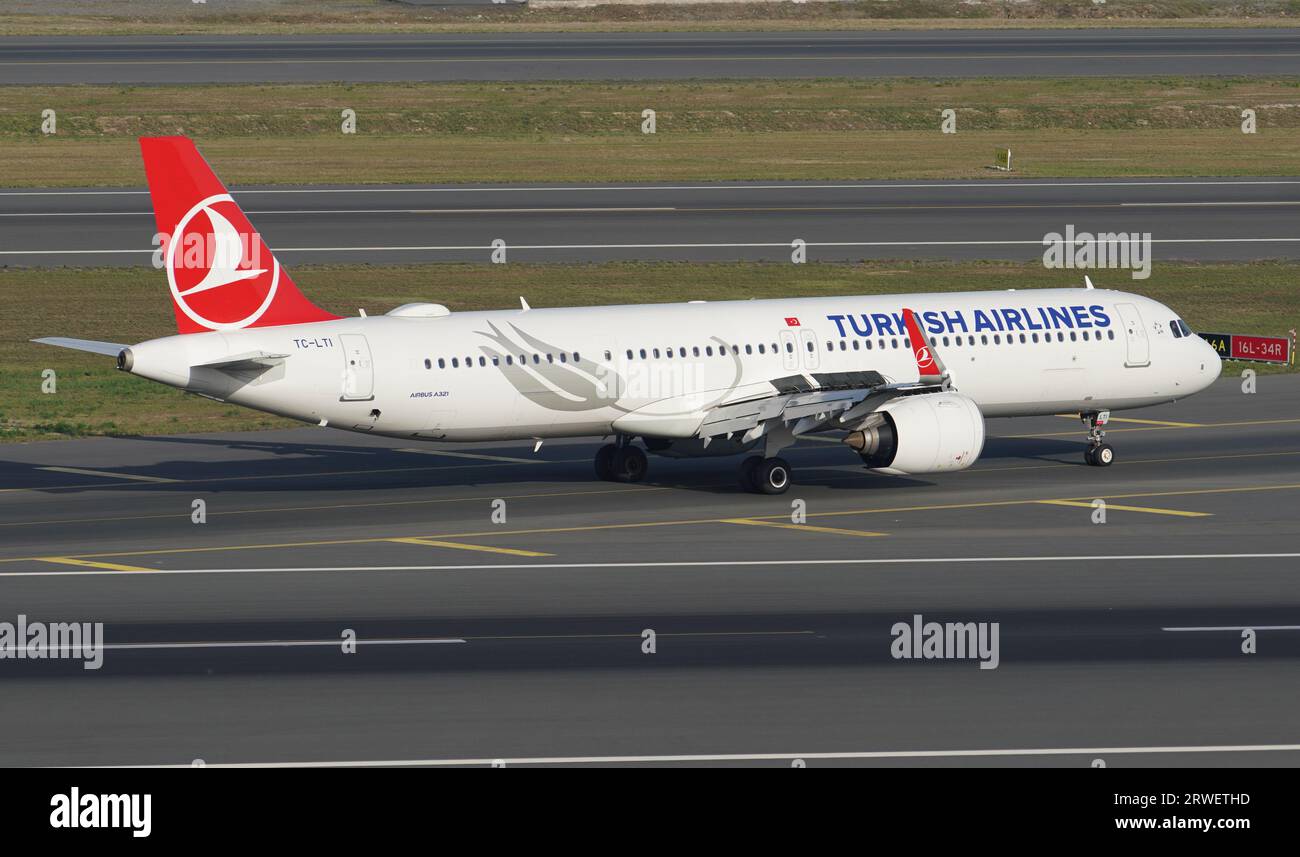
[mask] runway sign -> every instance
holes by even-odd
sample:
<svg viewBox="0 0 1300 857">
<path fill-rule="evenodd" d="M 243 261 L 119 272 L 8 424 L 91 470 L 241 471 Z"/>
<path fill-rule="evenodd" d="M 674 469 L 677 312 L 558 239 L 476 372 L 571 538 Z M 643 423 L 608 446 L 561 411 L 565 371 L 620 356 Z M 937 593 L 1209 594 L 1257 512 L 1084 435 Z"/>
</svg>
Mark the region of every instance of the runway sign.
<svg viewBox="0 0 1300 857">
<path fill-rule="evenodd" d="M 1210 344 L 1223 359 L 1284 364 L 1289 363 L 1291 358 L 1291 344 L 1289 338 L 1221 333 L 1199 333 L 1201 337 Z"/>
</svg>

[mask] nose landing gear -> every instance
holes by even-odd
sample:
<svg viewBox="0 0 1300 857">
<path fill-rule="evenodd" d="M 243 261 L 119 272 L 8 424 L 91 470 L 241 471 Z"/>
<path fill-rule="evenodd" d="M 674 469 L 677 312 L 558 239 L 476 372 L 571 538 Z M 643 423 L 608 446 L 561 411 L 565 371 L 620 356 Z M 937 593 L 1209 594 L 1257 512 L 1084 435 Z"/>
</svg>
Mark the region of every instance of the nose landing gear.
<svg viewBox="0 0 1300 857">
<path fill-rule="evenodd" d="M 1104 442 L 1105 433 L 1102 428 L 1109 420 L 1109 411 L 1100 411 L 1081 414 L 1081 419 L 1088 428 L 1088 445 L 1084 454 L 1085 462 L 1091 466 L 1105 467 L 1113 463 L 1115 454 L 1112 446 Z"/>
</svg>

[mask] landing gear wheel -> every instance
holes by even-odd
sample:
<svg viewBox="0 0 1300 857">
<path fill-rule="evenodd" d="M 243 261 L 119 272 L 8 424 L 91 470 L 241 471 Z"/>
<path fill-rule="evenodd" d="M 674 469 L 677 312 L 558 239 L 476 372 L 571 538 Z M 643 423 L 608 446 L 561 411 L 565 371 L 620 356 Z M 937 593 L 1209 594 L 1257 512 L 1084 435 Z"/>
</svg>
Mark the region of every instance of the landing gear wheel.
<svg viewBox="0 0 1300 857">
<path fill-rule="evenodd" d="M 629 483 L 639 482 L 644 479 L 648 468 L 648 463 L 646 455 L 638 446 L 625 446 L 616 449 L 612 458 L 612 475 L 614 481 Z"/>
<path fill-rule="evenodd" d="M 747 491 L 756 493 L 759 489 L 755 480 L 755 472 L 757 468 L 763 461 L 762 457 L 756 455 L 745 458 L 740 467 L 740 484 L 743 489 Z"/>
<path fill-rule="evenodd" d="M 594 461 L 595 471 L 598 478 L 605 481 L 614 481 L 614 458 L 617 452 L 617 447 L 612 444 L 606 444 L 597 451 Z"/>
<path fill-rule="evenodd" d="M 1081 418 L 1088 428 L 1088 440 L 1089 444 L 1084 453 L 1085 461 L 1088 465 L 1103 467 L 1108 466 L 1114 461 L 1114 451 L 1112 447 L 1104 442 L 1105 433 L 1102 427 L 1109 421 L 1109 410 L 1081 414 Z"/>
<path fill-rule="evenodd" d="M 753 471 L 753 481 L 758 492 L 771 495 L 776 495 L 784 493 L 790 485 L 790 467 L 784 459 L 778 458 L 764 459 Z"/>
</svg>

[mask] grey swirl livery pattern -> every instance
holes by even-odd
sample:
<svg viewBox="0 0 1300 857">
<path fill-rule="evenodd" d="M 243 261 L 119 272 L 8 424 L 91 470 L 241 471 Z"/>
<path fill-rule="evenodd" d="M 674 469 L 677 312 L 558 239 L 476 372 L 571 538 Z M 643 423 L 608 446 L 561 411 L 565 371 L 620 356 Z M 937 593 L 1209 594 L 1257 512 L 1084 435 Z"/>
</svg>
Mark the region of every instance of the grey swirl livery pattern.
<svg viewBox="0 0 1300 857">
<path fill-rule="evenodd" d="M 494 365 L 519 394 L 540 407 L 563 412 L 591 411 L 606 407 L 625 413 L 635 410 L 621 402 L 629 389 L 628 380 L 611 366 L 605 366 L 580 355 L 579 359 L 556 362 L 544 358 L 539 362 L 525 362 L 524 355 L 570 354 L 574 352 L 537 338 L 511 322 L 508 332 L 488 320 L 489 331 L 476 331 L 494 344 L 479 346 L 481 353 L 494 361 Z M 743 370 L 739 355 L 733 353 L 729 355 L 733 373 L 732 377 L 703 407 L 711 407 L 726 398 L 741 382 Z M 730 347 L 716 336 L 710 338 L 725 353 Z M 701 406 L 697 403 L 690 410 L 696 410 Z M 515 359 L 509 362 L 505 358 L 509 355 Z"/>
</svg>

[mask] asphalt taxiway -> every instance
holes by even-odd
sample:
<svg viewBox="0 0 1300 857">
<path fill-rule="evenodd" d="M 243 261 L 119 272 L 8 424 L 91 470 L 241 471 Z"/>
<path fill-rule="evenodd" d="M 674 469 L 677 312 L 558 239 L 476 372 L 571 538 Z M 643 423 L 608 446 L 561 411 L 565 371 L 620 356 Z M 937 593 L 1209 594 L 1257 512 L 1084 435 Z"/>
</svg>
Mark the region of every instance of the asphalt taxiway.
<svg viewBox="0 0 1300 857">
<path fill-rule="evenodd" d="M 1001 29 L 835 32 L 568 33 L 394 34 L 306 36 L 89 36 L 0 38 L 0 84 L 166 84 L 258 82 L 506 81 L 594 79 L 624 80 L 717 78 L 1150 76 L 1161 75 L 1292 75 L 1300 73 L 1300 32 L 1292 28 L 1208 29 L 1105 28 L 1101 29 Z"/>
<path fill-rule="evenodd" d="M 1066 416 L 992 421 L 985 456 L 968 472 L 904 478 L 867 474 L 836 441 L 805 441 L 788 453 L 798 484 L 781 498 L 740 492 L 733 459 L 652 460 L 649 482 L 626 486 L 593 480 L 589 441 L 459 446 L 427 445 L 312 429 L 242 434 L 96 439 L 0 446 L 0 620 L 103 621 L 108 649 L 97 672 L 73 662 L 1 660 L 0 763 L 21 765 L 247 763 L 535 764 L 546 759 L 571 763 L 902 764 L 1296 764 L 1300 759 L 1300 575 L 1300 376 L 1261 376 L 1254 396 L 1229 377 L 1202 395 L 1175 405 L 1117 415 L 1110 432 L 1119 460 L 1108 469 L 1083 466 L 1081 426 Z M 1000 623 L 1000 665 L 983 671 L 972 661 L 893 660 L 890 627 L 920 614 L 927 620 Z M 1258 654 L 1241 654 L 1241 629 L 1257 629 Z M 349 628 L 360 641 L 354 655 L 340 648 Z M 205 502 L 207 523 L 193 523 L 194 500 Z M 1095 499 L 1107 502 L 1106 523 L 1095 523 Z M 792 522 L 793 501 L 803 501 L 807 519 Z M 657 637 L 653 655 L 642 651 L 647 629 Z"/>
<path fill-rule="evenodd" d="M 237 188 L 233 193 L 280 259 L 288 264 L 316 262 L 364 262 L 489 261 L 495 239 L 505 240 L 510 261 L 697 260 L 789 260 L 795 238 L 806 241 L 809 261 L 878 258 L 1034 259 L 1043 253 L 1043 237 L 1050 232 L 1150 234 L 1153 258 L 1207 260 L 1297 257 L 1300 250 L 1300 179 L 1289 177 L 1181 179 L 819 182 L 595 185 L 478 185 Z M 0 190 L 0 265 L 145 265 L 151 262 L 156 228 L 148 192 L 142 189 L 30 189 Z"/>
</svg>

